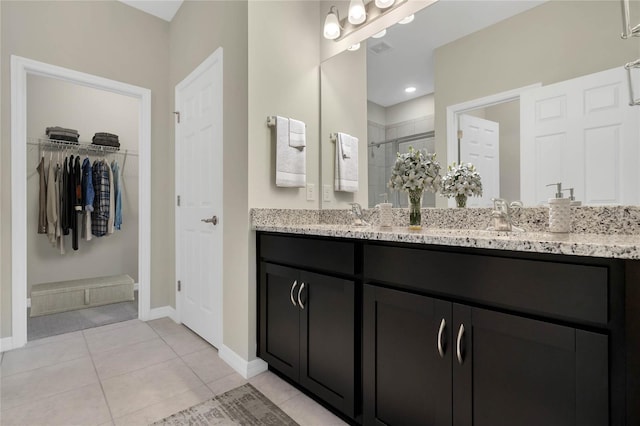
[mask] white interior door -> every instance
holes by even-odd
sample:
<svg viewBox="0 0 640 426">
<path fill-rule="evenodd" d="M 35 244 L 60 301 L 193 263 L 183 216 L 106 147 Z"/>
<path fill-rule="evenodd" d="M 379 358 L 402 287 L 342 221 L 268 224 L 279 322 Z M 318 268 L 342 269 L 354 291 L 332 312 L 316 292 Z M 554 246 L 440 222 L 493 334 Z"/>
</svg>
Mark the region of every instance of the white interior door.
<svg viewBox="0 0 640 426">
<path fill-rule="evenodd" d="M 576 199 L 590 205 L 623 204 L 636 204 L 640 201 L 638 165 L 639 158 L 638 142 L 640 138 L 640 108 L 628 106 L 628 85 L 625 69 L 619 67 L 531 90 L 521 95 L 521 188 L 522 200 L 528 205 L 542 204 L 554 196 L 555 187 L 547 188 L 547 184 L 561 182 L 565 188 L 574 187 Z"/>
<path fill-rule="evenodd" d="M 480 174 L 483 188 L 483 195 L 479 197 L 468 197 L 467 206 L 472 207 L 489 207 L 493 205 L 491 199 L 500 197 L 499 137 L 499 123 L 469 115 L 464 114 L 459 116 L 459 128 L 462 132 L 462 137 L 460 141 L 460 163 L 472 163 Z"/>
<path fill-rule="evenodd" d="M 222 343 L 222 302 L 223 256 L 222 243 L 224 219 L 222 215 L 222 157 L 222 116 L 222 49 L 219 48 L 176 87 L 175 96 L 179 122 L 176 126 L 176 187 L 179 200 L 176 212 L 176 264 L 177 279 L 180 283 L 177 298 L 178 312 L 181 322 L 216 347 Z"/>
</svg>

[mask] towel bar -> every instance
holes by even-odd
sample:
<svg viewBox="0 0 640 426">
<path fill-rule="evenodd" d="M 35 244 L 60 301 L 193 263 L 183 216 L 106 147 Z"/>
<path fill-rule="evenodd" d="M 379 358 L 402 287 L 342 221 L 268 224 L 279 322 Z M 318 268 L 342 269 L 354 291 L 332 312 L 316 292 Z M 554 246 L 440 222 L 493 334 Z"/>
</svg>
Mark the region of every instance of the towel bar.
<svg viewBox="0 0 640 426">
<path fill-rule="evenodd" d="M 276 125 L 276 116 L 268 116 L 267 119 L 267 126 L 270 127 L 275 127 Z"/>
<path fill-rule="evenodd" d="M 336 133 L 330 133 L 329 138 L 330 141 L 335 143 L 337 140 L 337 138 L 338 134 Z"/>
</svg>

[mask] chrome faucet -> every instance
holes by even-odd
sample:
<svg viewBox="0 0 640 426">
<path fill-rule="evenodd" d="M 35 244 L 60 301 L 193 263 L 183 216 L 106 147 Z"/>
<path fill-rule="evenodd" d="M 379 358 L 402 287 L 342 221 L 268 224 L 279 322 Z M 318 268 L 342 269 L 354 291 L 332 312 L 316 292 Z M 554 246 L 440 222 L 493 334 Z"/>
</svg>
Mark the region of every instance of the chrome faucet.
<svg viewBox="0 0 640 426">
<path fill-rule="evenodd" d="M 513 209 L 520 208 L 524 205 L 519 201 L 515 201 L 509 204 L 508 204 L 506 200 L 499 198 L 491 198 L 494 203 L 494 208 L 491 213 L 491 224 L 487 228 L 487 230 L 496 231 L 510 231 L 523 232 L 523 229 L 513 225 Z"/>
<path fill-rule="evenodd" d="M 356 226 L 369 226 L 370 224 L 366 221 L 364 219 L 363 209 L 359 203 L 353 202 L 355 203 L 350 203 L 351 207 L 351 212 L 350 212 L 354 217 L 353 225 Z"/>
</svg>

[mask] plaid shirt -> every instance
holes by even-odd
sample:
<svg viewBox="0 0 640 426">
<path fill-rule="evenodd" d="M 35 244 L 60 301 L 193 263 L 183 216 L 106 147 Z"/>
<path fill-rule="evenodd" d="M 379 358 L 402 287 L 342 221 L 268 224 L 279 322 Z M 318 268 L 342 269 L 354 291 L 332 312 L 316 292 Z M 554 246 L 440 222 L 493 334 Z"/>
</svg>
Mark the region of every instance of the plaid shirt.
<svg viewBox="0 0 640 426">
<path fill-rule="evenodd" d="M 94 162 L 92 173 L 95 196 L 93 205 L 94 209 L 91 215 L 91 226 L 93 235 L 100 237 L 107 234 L 107 224 L 110 213 L 109 204 L 110 196 L 109 165 L 103 160 Z"/>
</svg>

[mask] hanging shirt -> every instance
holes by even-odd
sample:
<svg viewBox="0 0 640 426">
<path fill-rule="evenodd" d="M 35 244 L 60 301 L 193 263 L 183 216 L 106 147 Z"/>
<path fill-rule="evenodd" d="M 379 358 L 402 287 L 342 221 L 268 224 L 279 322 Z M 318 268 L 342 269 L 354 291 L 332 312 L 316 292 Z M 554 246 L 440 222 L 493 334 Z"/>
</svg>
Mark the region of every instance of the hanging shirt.
<svg viewBox="0 0 640 426">
<path fill-rule="evenodd" d="M 93 184 L 93 175 L 92 165 L 90 160 L 88 157 L 84 159 L 82 166 L 82 197 L 84 206 L 83 225 L 83 229 L 82 236 L 86 241 L 90 241 L 92 238 L 91 221 L 91 213 L 94 209 L 93 205 L 95 194 Z"/>
<path fill-rule="evenodd" d="M 47 183 L 48 181 L 47 190 L 47 204 L 46 208 L 47 218 L 47 234 L 50 242 L 54 247 L 56 244 L 56 231 L 58 220 L 58 203 L 59 199 L 58 192 L 58 186 L 56 182 L 57 170 L 57 166 L 50 160 Z"/>
<path fill-rule="evenodd" d="M 109 235 L 110 234 L 114 233 L 115 229 L 114 225 L 115 221 L 115 197 L 114 182 L 113 171 L 109 165 L 105 160 L 105 166 L 107 169 L 109 176 L 109 215 L 107 227 Z"/>
<path fill-rule="evenodd" d="M 69 183 L 69 174 L 68 159 L 66 156 L 63 165 L 63 177 L 62 181 L 61 202 L 62 206 L 61 213 L 62 213 L 61 218 L 63 235 L 68 235 L 70 229 L 69 206 L 69 193 L 68 189 Z"/>
<path fill-rule="evenodd" d="M 57 245 L 61 254 L 65 254 L 64 243 L 64 234 L 62 230 L 63 211 L 64 203 L 64 190 L 65 188 L 63 176 L 63 168 L 58 166 L 57 171 L 58 203 L 58 219 L 56 231 Z"/>
<path fill-rule="evenodd" d="M 115 159 L 111 164 L 112 169 L 114 177 L 115 201 L 115 211 L 114 226 L 116 230 L 120 230 L 122 223 L 122 200 L 121 183 L 121 179 L 120 170 L 118 162 Z"/>
<path fill-rule="evenodd" d="M 38 216 L 38 234 L 47 234 L 47 226 L 46 203 L 46 190 L 47 186 L 46 179 L 46 175 L 44 158 L 42 157 L 37 167 L 37 170 L 39 174 L 39 193 Z"/>
<path fill-rule="evenodd" d="M 73 193 L 72 196 L 72 244 L 73 250 L 79 250 L 80 227 L 82 223 L 81 215 L 82 213 L 82 200 L 81 177 L 82 176 L 80 164 L 80 157 L 76 155 L 75 161 L 71 161 L 72 170 L 73 168 L 71 189 Z"/>
<path fill-rule="evenodd" d="M 109 200 L 110 196 L 109 192 L 110 188 L 108 165 L 103 161 L 96 161 L 93 165 L 93 182 L 95 194 L 94 201 L 94 209 L 91 216 L 92 226 L 92 234 L 99 237 L 106 235 L 108 230 L 107 226 L 109 215 Z"/>
</svg>

